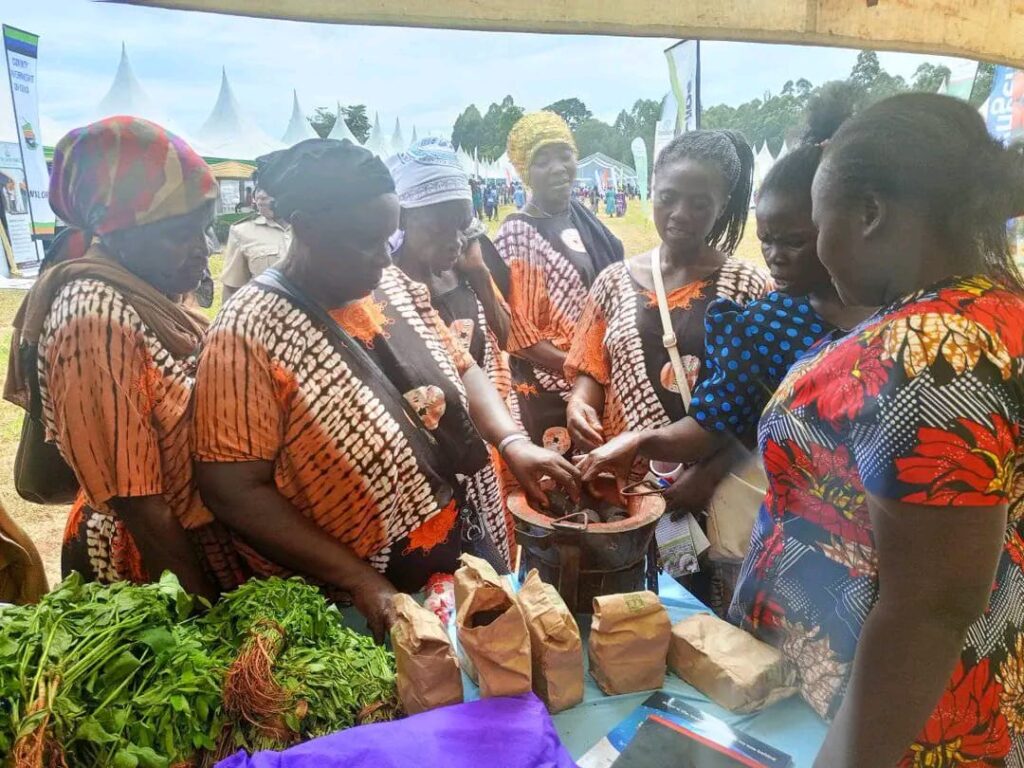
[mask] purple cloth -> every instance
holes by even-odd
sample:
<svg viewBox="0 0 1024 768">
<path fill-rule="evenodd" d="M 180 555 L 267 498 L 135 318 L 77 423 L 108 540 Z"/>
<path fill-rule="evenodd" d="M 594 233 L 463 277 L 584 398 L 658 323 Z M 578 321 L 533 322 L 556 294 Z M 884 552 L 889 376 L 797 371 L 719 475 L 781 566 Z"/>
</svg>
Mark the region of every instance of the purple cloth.
<svg viewBox="0 0 1024 768">
<path fill-rule="evenodd" d="M 559 739 L 552 721 L 541 701 L 531 693 L 515 697 L 484 699 L 434 710 L 397 721 L 352 728 L 298 745 L 283 752 L 261 752 L 249 757 L 242 751 L 218 763 L 216 768 L 395 768 L 421 767 L 472 768 L 577 768 Z"/>
</svg>

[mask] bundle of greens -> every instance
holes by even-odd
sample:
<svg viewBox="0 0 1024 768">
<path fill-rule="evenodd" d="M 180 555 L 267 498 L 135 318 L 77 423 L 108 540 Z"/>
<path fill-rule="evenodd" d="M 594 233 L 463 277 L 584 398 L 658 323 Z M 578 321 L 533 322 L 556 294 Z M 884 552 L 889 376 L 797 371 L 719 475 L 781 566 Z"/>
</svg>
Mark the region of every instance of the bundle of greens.
<svg viewBox="0 0 1024 768">
<path fill-rule="evenodd" d="M 116 768 L 176 768 L 204 766 L 237 749 L 273 749 L 360 723 L 393 718 L 397 713 L 394 663 L 391 654 L 344 626 L 340 612 L 299 579 L 252 581 L 226 596 L 206 616 L 192 617 L 194 603 L 169 573 L 158 584 L 88 585 L 74 574 L 35 606 L 11 608 L 0 613 L 0 751 L 14 768 L 109 766 Z"/>
<path fill-rule="evenodd" d="M 220 683 L 229 658 L 218 660 L 205 650 L 198 628 L 186 622 L 194 603 L 169 573 L 157 583 L 138 587 L 124 583 L 107 586 L 85 583 L 74 574 L 37 605 L 5 610 L 0 621 L 0 699 L 3 703 L 0 751 L 9 755 L 15 768 L 57 765 L 107 765 L 120 768 L 168 766 L 189 761 L 199 747 L 212 747 L 222 727 L 212 721 L 220 713 Z M 205 713 L 204 717 L 192 717 L 192 709 Z"/>
<path fill-rule="evenodd" d="M 394 660 L 392 654 L 344 626 L 342 615 L 333 605 L 329 605 L 315 588 L 298 579 L 271 579 L 250 582 L 224 597 L 202 622 L 210 637 L 229 638 L 235 652 L 224 682 L 224 706 L 230 717 L 231 731 L 224 740 L 222 754 L 241 747 L 251 751 L 275 748 L 359 724 L 395 718 L 398 712 Z"/>
</svg>

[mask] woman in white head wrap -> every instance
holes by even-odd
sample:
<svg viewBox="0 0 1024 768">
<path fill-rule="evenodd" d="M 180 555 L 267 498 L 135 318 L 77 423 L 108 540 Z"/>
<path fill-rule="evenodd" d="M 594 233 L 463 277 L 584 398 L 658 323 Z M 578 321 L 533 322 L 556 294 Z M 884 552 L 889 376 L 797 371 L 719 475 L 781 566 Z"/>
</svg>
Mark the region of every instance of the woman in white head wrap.
<svg viewBox="0 0 1024 768">
<path fill-rule="evenodd" d="M 413 279 L 428 286 L 435 309 L 457 338 L 466 346 L 477 363 L 488 375 L 501 397 L 508 403 L 511 383 L 507 354 L 501 350 L 509 333 L 510 317 L 508 307 L 492 277 L 487 262 L 500 264 L 501 260 L 480 223 L 473 216 L 471 187 L 452 146 L 442 139 L 426 138 L 414 143 L 408 150 L 391 157 L 386 163 L 393 177 L 401 208 L 400 227 L 391 240 L 393 262 Z M 508 540 L 512 541 L 512 519 L 505 509 L 504 498 L 509 479 L 495 460 L 496 466 L 486 468 L 471 479 L 467 494 L 481 510 L 502 509 L 502 516 L 493 521 L 496 530 L 508 531 Z"/>
</svg>

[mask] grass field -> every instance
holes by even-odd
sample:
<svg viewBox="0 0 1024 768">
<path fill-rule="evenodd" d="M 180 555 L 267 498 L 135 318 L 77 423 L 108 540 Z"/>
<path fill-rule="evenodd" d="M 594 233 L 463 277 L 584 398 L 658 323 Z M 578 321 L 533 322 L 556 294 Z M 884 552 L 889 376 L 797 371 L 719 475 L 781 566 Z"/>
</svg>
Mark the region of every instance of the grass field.
<svg viewBox="0 0 1024 768">
<path fill-rule="evenodd" d="M 13 467 L 23 414 L 19 408 L 5 401 L 0 401 L 0 502 L 25 529 L 36 544 L 44 561 L 51 584 L 59 580 L 60 545 L 67 511 L 66 507 L 39 506 L 23 501 L 16 493 L 13 486 Z M 627 215 L 620 219 L 602 219 L 623 241 L 627 255 L 634 255 L 645 252 L 658 243 L 658 237 L 652 221 L 638 203 L 631 203 Z M 24 292 L 15 290 L 0 290 L 0 366 L 6 371 L 10 345 L 10 324 L 24 296 Z M 761 257 L 751 221 L 745 237 L 738 250 L 739 257 L 761 264 Z M 218 253 L 211 258 L 211 269 L 216 279 L 219 275 L 224 263 Z M 217 311 L 220 301 L 219 287 L 215 306 L 209 310 L 211 316 Z M 502 210 L 502 218 L 512 210 Z M 496 224 L 491 224 L 491 230 L 496 229 Z"/>
</svg>

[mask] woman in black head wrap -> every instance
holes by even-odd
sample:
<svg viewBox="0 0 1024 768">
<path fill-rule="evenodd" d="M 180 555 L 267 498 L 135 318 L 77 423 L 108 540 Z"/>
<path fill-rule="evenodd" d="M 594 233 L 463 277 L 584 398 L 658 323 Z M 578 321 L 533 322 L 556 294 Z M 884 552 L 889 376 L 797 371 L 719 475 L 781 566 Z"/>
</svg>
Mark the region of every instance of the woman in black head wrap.
<svg viewBox="0 0 1024 768">
<path fill-rule="evenodd" d="M 545 473 L 571 488 L 579 475 L 569 463 L 520 437 L 499 396 L 465 349 L 456 342 L 432 308 L 428 290 L 391 265 L 386 241 L 398 226 L 399 206 L 391 176 L 379 159 L 351 142 L 311 139 L 277 156 L 261 172 L 261 184 L 274 197 L 276 214 L 293 226 L 292 248 L 281 266 L 245 287 L 215 321 L 199 368 L 196 404 L 198 476 L 202 493 L 216 516 L 237 532 L 240 550 L 258 574 L 301 572 L 357 606 L 378 638 L 389 626 L 393 592 L 420 590 L 432 573 L 451 573 L 469 528 L 489 511 L 465 508 L 462 479 L 482 470 L 489 460 L 485 441 L 497 447 L 526 490 L 540 501 L 539 478 Z"/>
</svg>

